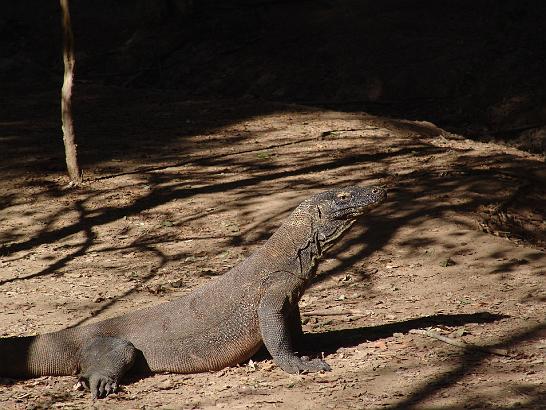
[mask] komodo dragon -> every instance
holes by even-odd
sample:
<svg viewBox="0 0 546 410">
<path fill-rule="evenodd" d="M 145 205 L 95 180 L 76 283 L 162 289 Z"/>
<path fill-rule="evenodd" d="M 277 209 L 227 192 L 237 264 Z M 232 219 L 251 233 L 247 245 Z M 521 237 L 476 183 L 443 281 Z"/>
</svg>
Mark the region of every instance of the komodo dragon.
<svg viewBox="0 0 546 410">
<path fill-rule="evenodd" d="M 278 366 L 290 373 L 330 370 L 330 366 L 323 360 L 297 356 L 292 341 L 301 331 L 298 301 L 315 274 L 318 259 L 359 217 L 378 205 L 387 197 L 385 191 L 377 187 L 348 187 L 319 193 L 301 203 L 265 244 L 243 262 L 220 277 L 205 284 L 179 299 L 95 323 L 35 336 L 0 338 L 0 375 L 15 378 L 78 374 L 82 384 L 90 388 L 93 398 L 103 397 L 116 390 L 118 382 L 127 371 L 193 373 L 220 369 L 237 364 L 248 359 L 264 344 Z"/>
</svg>

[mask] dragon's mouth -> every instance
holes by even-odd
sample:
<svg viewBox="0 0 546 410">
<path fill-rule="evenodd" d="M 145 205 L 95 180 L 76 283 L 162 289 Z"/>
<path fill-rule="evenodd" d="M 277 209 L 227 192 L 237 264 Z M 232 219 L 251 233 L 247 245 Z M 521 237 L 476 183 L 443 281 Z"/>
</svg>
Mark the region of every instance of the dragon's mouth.
<svg viewBox="0 0 546 410">
<path fill-rule="evenodd" d="M 339 220 L 346 219 L 355 219 L 361 216 L 366 214 L 370 209 L 374 207 L 372 204 L 366 204 L 364 205 L 348 207 L 337 211 L 333 214 L 333 219 Z"/>
</svg>

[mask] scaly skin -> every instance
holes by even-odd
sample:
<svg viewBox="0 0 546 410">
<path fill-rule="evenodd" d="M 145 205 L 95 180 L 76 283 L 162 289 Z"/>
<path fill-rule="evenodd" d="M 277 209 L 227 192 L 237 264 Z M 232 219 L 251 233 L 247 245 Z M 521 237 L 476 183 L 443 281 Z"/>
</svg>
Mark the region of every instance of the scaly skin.
<svg viewBox="0 0 546 410">
<path fill-rule="evenodd" d="M 268 241 L 246 260 L 217 279 L 197 288 L 187 295 L 179 299 L 92 324 L 31 337 L 16 337 L 0 339 L 0 375 L 17 378 L 51 375 L 79 374 L 80 380 L 90 387 L 93 397 L 104 397 L 115 390 L 118 382 L 127 371 L 190 373 L 221 369 L 248 360 L 264 343 L 276 364 L 289 373 L 330 370 L 329 365 L 320 359 L 311 360 L 296 356 L 292 340 L 302 331 L 299 319 L 298 301 L 315 274 L 319 258 L 359 217 L 383 202 L 387 194 L 380 187 L 350 187 L 326 191 L 313 196 L 300 204 Z"/>
</svg>

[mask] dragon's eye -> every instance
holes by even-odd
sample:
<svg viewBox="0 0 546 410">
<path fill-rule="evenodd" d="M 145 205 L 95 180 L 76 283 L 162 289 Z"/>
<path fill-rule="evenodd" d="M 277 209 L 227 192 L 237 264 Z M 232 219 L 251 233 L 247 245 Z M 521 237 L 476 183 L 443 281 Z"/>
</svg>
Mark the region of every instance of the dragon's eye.
<svg viewBox="0 0 546 410">
<path fill-rule="evenodd" d="M 350 196 L 345 192 L 340 192 L 342 193 L 338 193 L 337 196 L 340 199 L 344 200 L 348 198 Z"/>
</svg>

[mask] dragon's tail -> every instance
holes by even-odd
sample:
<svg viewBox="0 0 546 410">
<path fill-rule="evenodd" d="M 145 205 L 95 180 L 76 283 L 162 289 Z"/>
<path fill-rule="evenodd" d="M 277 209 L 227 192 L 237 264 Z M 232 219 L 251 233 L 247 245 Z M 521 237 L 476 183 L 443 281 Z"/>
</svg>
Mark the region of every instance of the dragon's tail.
<svg viewBox="0 0 546 410">
<path fill-rule="evenodd" d="M 57 332 L 34 336 L 0 338 L 0 376 L 19 378 L 33 377 L 45 375 L 69 375 L 75 373 L 78 361 L 78 347 L 72 331 L 70 329 Z"/>
</svg>

